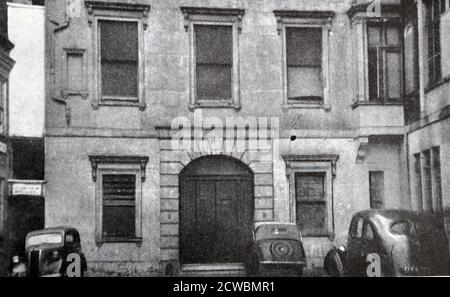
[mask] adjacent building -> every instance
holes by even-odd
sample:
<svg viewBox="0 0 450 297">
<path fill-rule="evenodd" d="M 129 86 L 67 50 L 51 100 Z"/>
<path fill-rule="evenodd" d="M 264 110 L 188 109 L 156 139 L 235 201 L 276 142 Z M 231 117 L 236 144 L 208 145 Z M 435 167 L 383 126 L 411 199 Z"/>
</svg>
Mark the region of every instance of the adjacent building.
<svg viewBox="0 0 450 297">
<path fill-rule="evenodd" d="M 46 5 L 45 226 L 71 225 L 80 231 L 91 274 L 126 275 L 196 274 L 206 271 L 241 272 L 245 246 L 251 238 L 249 227 L 256 222 L 274 221 L 295 222 L 302 228 L 310 268 L 321 267 L 324 256 L 332 245 L 345 242 L 352 213 L 369 208 L 442 209 L 448 205 L 449 164 L 448 153 L 449 57 L 449 1 L 363 1 L 341 0 L 319 1 L 300 0 L 182 1 L 147 0 L 121 1 L 47 0 Z"/>
</svg>

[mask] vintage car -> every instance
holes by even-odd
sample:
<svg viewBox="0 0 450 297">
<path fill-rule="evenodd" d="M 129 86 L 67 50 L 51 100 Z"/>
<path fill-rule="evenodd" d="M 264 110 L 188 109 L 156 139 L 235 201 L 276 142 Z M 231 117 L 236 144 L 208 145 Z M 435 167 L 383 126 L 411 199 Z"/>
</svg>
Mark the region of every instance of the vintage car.
<svg viewBox="0 0 450 297">
<path fill-rule="evenodd" d="M 348 236 L 347 245 L 334 248 L 325 256 L 324 267 L 326 273 L 331 276 L 354 276 L 358 277 L 375 276 L 434 276 L 447 275 L 449 271 L 449 247 L 442 218 L 434 214 L 419 213 L 405 210 L 367 210 L 355 214 L 351 221 Z"/>
<path fill-rule="evenodd" d="M 303 274 L 303 270 L 306 265 L 306 257 L 303 245 L 300 228 L 295 224 L 270 222 L 271 223 L 259 223 L 255 225 L 252 231 L 253 235 L 253 240 L 249 247 L 245 265 L 246 265 L 247 274 L 251 276 L 260 276 L 268 274 L 287 273 L 294 273 L 299 276 Z"/>
<path fill-rule="evenodd" d="M 75 257 L 79 256 L 79 276 L 82 276 L 86 270 L 86 261 L 81 249 L 80 238 L 78 231 L 70 227 L 55 227 L 31 232 L 27 234 L 25 244 L 27 276 L 34 277 L 64 277 L 68 276 L 68 266 L 76 261 Z"/>
</svg>

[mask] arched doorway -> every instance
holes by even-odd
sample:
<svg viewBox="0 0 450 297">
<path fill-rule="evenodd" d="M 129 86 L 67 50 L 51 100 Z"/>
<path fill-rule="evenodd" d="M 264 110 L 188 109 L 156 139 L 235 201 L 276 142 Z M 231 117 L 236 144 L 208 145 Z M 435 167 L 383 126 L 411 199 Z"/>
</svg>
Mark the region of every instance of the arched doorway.
<svg viewBox="0 0 450 297">
<path fill-rule="evenodd" d="M 180 263 L 185 264 L 226 263 L 244 263 L 244 249 L 251 239 L 251 227 L 254 215 L 254 208 L 253 173 L 249 167 L 240 161 L 230 157 L 220 156 L 208 156 L 196 160 L 190 163 L 180 174 Z"/>
</svg>

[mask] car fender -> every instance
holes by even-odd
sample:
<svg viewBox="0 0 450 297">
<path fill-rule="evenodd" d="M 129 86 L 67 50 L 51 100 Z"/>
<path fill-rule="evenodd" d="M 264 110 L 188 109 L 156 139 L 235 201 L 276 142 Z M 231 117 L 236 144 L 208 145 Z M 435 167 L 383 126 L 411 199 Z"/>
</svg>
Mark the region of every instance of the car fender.
<svg viewBox="0 0 450 297">
<path fill-rule="evenodd" d="M 344 266 L 345 252 L 338 249 L 334 247 L 333 249 L 329 251 L 325 257 L 324 262 L 324 269 L 327 274 L 327 275 L 335 277 L 341 277 L 345 276 L 345 270 Z"/>
</svg>

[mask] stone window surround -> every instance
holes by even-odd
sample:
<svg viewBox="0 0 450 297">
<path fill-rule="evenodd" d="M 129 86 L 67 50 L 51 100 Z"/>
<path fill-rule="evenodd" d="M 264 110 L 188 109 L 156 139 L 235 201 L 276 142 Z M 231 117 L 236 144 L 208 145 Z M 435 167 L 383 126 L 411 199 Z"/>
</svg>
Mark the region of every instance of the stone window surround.
<svg viewBox="0 0 450 297">
<path fill-rule="evenodd" d="M 241 107 L 240 100 L 240 91 L 239 48 L 239 35 L 242 29 L 242 19 L 245 12 L 243 9 L 210 8 L 198 7 L 180 7 L 185 21 L 184 25 L 185 29 L 189 34 L 190 64 L 189 72 L 190 78 L 190 95 L 189 110 L 193 111 L 197 108 L 232 108 L 239 111 Z M 208 100 L 197 100 L 196 90 L 195 34 L 194 29 L 194 25 L 213 25 L 232 26 L 233 34 L 233 55 L 232 86 L 232 97 L 230 101 Z"/>
<path fill-rule="evenodd" d="M 286 175 L 289 185 L 289 196 L 290 222 L 295 223 L 297 222 L 296 213 L 296 195 L 295 176 L 297 173 L 320 172 L 325 173 L 326 212 L 327 213 L 326 228 L 327 231 L 323 234 L 319 234 L 311 237 L 327 237 L 331 240 L 335 238 L 334 227 L 333 193 L 333 181 L 336 175 L 336 164 L 339 158 L 339 155 L 284 155 L 282 156 L 286 163 Z"/>
<path fill-rule="evenodd" d="M 329 100 L 330 96 L 329 90 L 330 88 L 330 74 L 329 70 L 330 50 L 330 45 L 329 38 L 331 30 L 331 26 L 335 15 L 334 11 L 307 11 L 285 10 L 274 10 L 273 12 L 277 20 L 277 30 L 282 39 L 282 55 L 281 59 L 283 76 L 282 74 L 283 84 L 283 101 L 282 108 L 285 112 L 290 109 L 295 108 L 304 108 L 323 109 L 327 111 L 331 109 Z M 322 104 L 316 104 L 288 103 L 288 90 L 286 40 L 286 27 L 300 27 L 311 28 L 315 27 L 322 28 L 322 71 L 323 93 Z"/>
<path fill-rule="evenodd" d="M 135 243 L 139 248 L 142 244 L 143 239 L 142 236 L 142 183 L 145 182 L 146 177 L 145 172 L 149 158 L 142 156 L 89 156 L 92 168 L 92 178 L 95 185 L 95 238 L 97 246 L 101 247 L 104 243 Z M 135 238 L 104 238 L 102 234 L 102 212 L 103 208 L 102 181 L 102 176 L 105 174 L 131 174 L 136 175 L 136 190 L 135 213 L 136 217 L 135 234 Z"/>
<path fill-rule="evenodd" d="M 401 25 L 401 5 L 382 4 L 381 9 L 382 13 L 383 13 L 381 17 L 368 16 L 367 13 L 368 4 L 362 4 L 360 5 L 353 6 L 346 12 L 349 18 L 351 23 L 354 47 L 354 54 L 357 76 L 356 87 L 357 93 L 352 106 L 353 110 L 360 105 L 403 105 L 402 101 L 396 102 L 391 102 L 387 101 L 383 102 L 369 102 L 368 53 L 368 23 L 379 23 L 388 22 Z M 403 51 L 403 43 L 401 46 L 401 51 Z"/>
<path fill-rule="evenodd" d="M 99 1 L 85 1 L 88 15 L 88 24 L 91 29 L 91 40 L 92 62 L 94 66 L 93 84 L 95 87 L 95 92 L 93 95 L 92 106 L 95 111 L 101 106 L 128 106 L 137 107 L 142 111 L 146 110 L 145 93 L 145 72 L 144 68 L 145 62 L 145 43 L 144 32 L 147 28 L 148 24 L 148 16 L 150 9 L 150 5 L 121 3 L 114 3 Z M 134 22 L 138 23 L 138 79 L 138 98 L 103 97 L 101 89 L 100 49 L 99 32 L 98 20 Z"/>
</svg>

